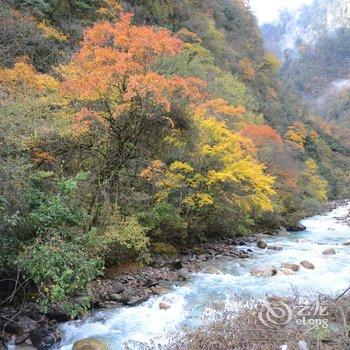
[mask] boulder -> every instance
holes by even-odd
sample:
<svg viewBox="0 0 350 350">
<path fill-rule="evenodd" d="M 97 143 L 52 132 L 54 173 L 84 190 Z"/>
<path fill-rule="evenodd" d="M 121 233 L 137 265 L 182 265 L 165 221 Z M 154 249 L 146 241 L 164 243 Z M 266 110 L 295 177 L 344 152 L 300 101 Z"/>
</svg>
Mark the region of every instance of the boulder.
<svg viewBox="0 0 350 350">
<path fill-rule="evenodd" d="M 350 246 L 350 241 L 346 241 L 348 242 L 344 242 L 343 245 L 346 246 Z"/>
<path fill-rule="evenodd" d="M 208 266 L 210 267 L 206 267 L 204 270 L 204 273 L 209 274 L 220 274 L 220 271 L 218 270 L 219 269 L 213 266 Z"/>
<path fill-rule="evenodd" d="M 103 341 L 93 338 L 88 338 L 75 342 L 73 345 L 73 350 L 108 350 L 109 348 L 107 344 Z"/>
<path fill-rule="evenodd" d="M 294 271 L 288 268 L 283 268 L 279 269 L 277 274 L 280 275 L 293 275 L 294 273 Z"/>
<path fill-rule="evenodd" d="M 46 315 L 47 316 L 49 320 L 55 320 L 60 323 L 69 321 L 71 319 L 68 313 L 64 310 L 58 306 L 52 306 L 54 307 L 50 308 Z"/>
<path fill-rule="evenodd" d="M 58 331 L 54 329 L 47 324 L 33 331 L 30 335 L 30 339 L 33 346 L 39 350 L 47 350 L 51 348 L 60 338 Z"/>
<path fill-rule="evenodd" d="M 111 294 L 110 294 L 109 298 L 111 301 L 120 302 L 122 301 L 122 297 L 121 294 L 113 293 Z"/>
<path fill-rule="evenodd" d="M 301 262 L 300 261 L 300 265 L 307 269 L 315 269 L 315 266 L 310 262 L 306 260 L 305 260 Z"/>
<path fill-rule="evenodd" d="M 159 309 L 162 310 L 167 310 L 171 308 L 172 307 L 168 304 L 163 302 L 160 302 L 159 305 Z"/>
<path fill-rule="evenodd" d="M 281 226 L 276 232 L 277 235 L 284 235 L 288 234 L 288 232 L 286 228 L 287 227 Z"/>
<path fill-rule="evenodd" d="M 125 287 L 121 282 L 117 281 L 113 282 L 110 285 L 113 291 L 113 293 L 117 293 L 118 294 L 122 292 L 125 288 Z"/>
<path fill-rule="evenodd" d="M 336 251 L 332 248 L 328 248 L 330 249 L 327 249 L 323 251 L 323 255 L 332 255 L 336 254 Z"/>
<path fill-rule="evenodd" d="M 265 240 L 261 239 L 260 238 L 257 242 L 257 247 L 261 249 L 266 249 L 267 247 L 267 242 Z"/>
<path fill-rule="evenodd" d="M 169 291 L 169 289 L 162 286 L 158 286 L 160 285 L 153 287 L 151 287 L 152 294 L 153 293 L 157 295 L 163 295 L 168 293 Z"/>
<path fill-rule="evenodd" d="M 126 304 L 129 306 L 135 306 L 139 305 L 144 302 L 148 300 L 149 298 L 149 294 L 145 294 L 141 295 L 133 296 Z"/>
<path fill-rule="evenodd" d="M 296 272 L 300 270 L 300 265 L 291 263 L 282 263 L 281 266 L 282 269 L 288 269 Z"/>
<path fill-rule="evenodd" d="M 172 262 L 170 266 L 171 269 L 176 271 L 177 270 L 181 270 L 183 268 L 183 264 L 182 264 L 181 260 L 176 260 Z"/>
<path fill-rule="evenodd" d="M 297 232 L 304 231 L 306 230 L 306 226 L 305 226 L 300 223 L 296 223 L 298 224 L 290 225 L 286 226 L 287 231 L 293 232 Z"/>
<path fill-rule="evenodd" d="M 248 252 L 242 251 L 240 251 L 239 254 L 239 258 L 244 259 L 248 259 L 249 257 L 249 256 Z"/>
<path fill-rule="evenodd" d="M 28 334 L 33 331 L 37 328 L 37 322 L 26 316 L 23 316 L 18 318 L 14 321 L 9 321 L 5 318 L 0 317 L 0 325 L 2 329 L 9 333 L 18 335 L 23 334 Z"/>
<path fill-rule="evenodd" d="M 147 287 L 148 288 L 154 287 L 158 285 L 158 281 L 154 279 L 150 278 L 147 278 L 143 284 L 143 286 Z"/>
<path fill-rule="evenodd" d="M 187 281 L 187 277 L 185 275 L 181 274 L 180 273 L 177 277 L 177 281 L 179 282 L 183 282 Z"/>
<path fill-rule="evenodd" d="M 282 251 L 283 249 L 283 247 L 279 246 L 268 246 L 267 249 L 277 251 Z"/>
<path fill-rule="evenodd" d="M 148 299 L 149 295 L 147 291 L 145 290 L 140 289 L 136 288 L 130 288 L 126 289 L 122 292 L 120 301 L 126 305 L 131 306 L 136 306 L 142 303 Z"/>
<path fill-rule="evenodd" d="M 266 266 L 262 267 L 256 267 L 251 270 L 251 275 L 257 277 L 266 277 L 273 276 L 277 274 L 277 269 L 273 266 Z"/>
</svg>

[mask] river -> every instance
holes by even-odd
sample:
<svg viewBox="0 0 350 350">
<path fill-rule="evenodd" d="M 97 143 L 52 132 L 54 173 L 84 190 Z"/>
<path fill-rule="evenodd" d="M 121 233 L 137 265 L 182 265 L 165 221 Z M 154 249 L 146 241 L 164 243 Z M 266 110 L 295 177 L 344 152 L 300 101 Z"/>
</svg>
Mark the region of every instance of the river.
<svg viewBox="0 0 350 350">
<path fill-rule="evenodd" d="M 197 273 L 192 275 L 186 285 L 174 286 L 168 294 L 153 298 L 138 306 L 99 311 L 84 320 L 66 323 L 61 326 L 63 337 L 60 346 L 62 350 L 69 350 L 75 341 L 90 337 L 100 338 L 107 342 L 112 350 L 123 349 L 125 343 L 132 349 L 139 349 L 138 341 L 147 343 L 152 340 L 157 344 L 165 343 L 169 333 L 178 332 L 184 327 L 196 327 L 217 316 L 213 307 L 213 302 L 223 303 L 227 309 L 234 310 L 237 305 L 237 297 L 244 300 L 265 298 L 272 295 L 283 296 L 295 295 L 296 290 L 301 296 L 310 297 L 315 296 L 319 293 L 334 295 L 346 289 L 350 283 L 350 247 L 342 244 L 350 239 L 350 226 L 340 219 L 350 212 L 350 201 L 326 214 L 306 219 L 301 222 L 307 227 L 306 231 L 288 234 L 282 237 L 271 237 L 268 241 L 269 245 L 283 246 L 283 251 L 263 250 L 253 245 L 243 247 L 253 249 L 253 258 L 235 260 L 231 259 L 211 261 L 210 265 L 216 267 L 220 272 L 216 274 Z M 256 266 L 273 265 L 279 267 L 282 262 L 298 263 L 306 259 L 316 265 L 314 270 L 303 269 L 290 276 L 278 275 L 271 277 L 252 277 L 249 271 Z M 328 248 L 335 248 L 336 255 L 323 255 L 322 252 Z M 160 310 L 159 303 L 164 301 L 172 307 L 167 310 Z"/>
</svg>

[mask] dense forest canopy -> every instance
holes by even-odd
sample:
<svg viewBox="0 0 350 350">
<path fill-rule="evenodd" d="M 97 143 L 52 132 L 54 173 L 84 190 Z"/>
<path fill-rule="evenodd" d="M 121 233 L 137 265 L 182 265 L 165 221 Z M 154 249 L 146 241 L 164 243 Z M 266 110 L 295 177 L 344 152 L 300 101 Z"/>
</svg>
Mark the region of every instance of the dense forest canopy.
<svg viewBox="0 0 350 350">
<path fill-rule="evenodd" d="M 281 72 L 282 77 L 292 90 L 300 95 L 307 104 L 311 106 L 311 111 L 317 116 L 321 117 L 327 122 L 327 126 L 344 144 L 349 145 L 348 134 L 350 130 L 350 102 L 349 98 L 350 86 L 350 35 L 349 2 L 340 0 L 324 1 L 319 0 L 310 5 L 302 8 L 295 13 L 283 12 L 278 23 L 264 25 L 262 29 L 267 47 L 284 60 Z M 321 126 L 324 122 L 314 117 L 315 121 Z"/>
<path fill-rule="evenodd" d="M 281 61 L 265 50 L 258 26 L 247 4 L 241 0 L 159 0 L 155 1 L 75 0 L 2 0 L 0 20 L 0 121 L 0 224 L 1 236 L 0 273 L 5 276 L 20 275 L 22 279 L 30 280 L 45 310 L 58 303 L 74 317 L 91 305 L 85 289 L 92 280 L 103 273 L 106 266 L 117 265 L 133 260 L 149 263 L 153 252 L 166 253 L 208 238 L 229 235 L 246 235 L 254 231 L 294 225 L 299 219 L 318 211 L 329 198 L 341 198 L 349 195 L 349 150 L 328 127 L 310 117 L 307 106 L 300 103 L 297 91 L 292 91 L 279 75 Z"/>
</svg>

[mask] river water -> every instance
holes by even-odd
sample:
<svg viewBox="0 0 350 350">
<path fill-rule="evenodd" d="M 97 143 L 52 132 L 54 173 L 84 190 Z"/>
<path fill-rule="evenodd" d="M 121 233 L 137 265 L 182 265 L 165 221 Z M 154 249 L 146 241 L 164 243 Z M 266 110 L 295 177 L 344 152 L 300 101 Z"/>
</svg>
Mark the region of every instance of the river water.
<svg viewBox="0 0 350 350">
<path fill-rule="evenodd" d="M 309 297 L 315 296 L 319 293 L 333 295 L 339 293 L 350 285 L 350 246 L 344 246 L 343 242 L 350 241 L 350 226 L 339 220 L 350 212 L 350 202 L 326 214 L 305 219 L 302 223 L 307 227 L 306 231 L 286 235 L 282 237 L 271 237 L 268 241 L 269 245 L 283 246 L 283 251 L 264 250 L 258 249 L 254 245 L 241 247 L 244 249 L 253 249 L 252 259 L 210 261 L 210 265 L 221 271 L 217 274 L 194 273 L 185 285 L 173 287 L 169 293 L 163 296 L 155 297 L 136 307 L 127 307 L 100 311 L 82 321 L 69 322 L 61 326 L 63 338 L 60 346 L 62 350 L 69 350 L 75 341 L 90 337 L 100 338 L 107 342 L 112 350 L 123 349 L 126 343 L 131 350 L 141 348 L 138 344 L 153 341 L 157 344 L 166 343 L 169 333 L 180 332 L 183 327 L 198 327 L 217 315 L 212 305 L 216 302 L 224 304 L 226 308 L 234 310 L 237 305 L 237 300 L 262 299 L 272 295 L 281 296 L 293 295 L 297 292 L 300 296 Z M 254 277 L 249 274 L 252 267 L 271 265 L 278 267 L 284 262 L 298 263 L 306 259 L 316 265 L 314 270 L 301 269 L 292 276 L 277 275 L 272 277 Z M 338 254 L 326 256 L 321 253 L 328 248 L 334 248 Z M 159 310 L 160 301 L 172 305 L 169 310 Z"/>
</svg>

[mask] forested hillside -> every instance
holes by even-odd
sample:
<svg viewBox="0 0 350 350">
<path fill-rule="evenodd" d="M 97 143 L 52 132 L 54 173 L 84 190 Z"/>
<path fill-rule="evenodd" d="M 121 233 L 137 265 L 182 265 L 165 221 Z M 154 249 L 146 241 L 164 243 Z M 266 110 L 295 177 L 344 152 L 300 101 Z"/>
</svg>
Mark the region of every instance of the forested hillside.
<svg viewBox="0 0 350 350">
<path fill-rule="evenodd" d="M 74 317 L 89 306 L 91 300 L 84 292 L 91 280 L 102 275 L 106 266 L 133 261 L 149 263 L 154 252 L 168 254 L 206 238 L 227 235 L 246 235 L 259 230 L 273 229 L 283 225 L 291 227 L 304 217 L 318 211 L 328 199 L 349 196 L 349 150 L 327 129 L 310 117 L 306 105 L 301 104 L 299 97 L 279 78 L 280 62 L 273 54 L 265 52 L 259 29 L 253 16 L 243 0 L 193 0 L 123 1 L 119 3 L 113 0 L 45 0 L 29 1 L 1 0 L 0 31 L 0 223 L 1 237 L 0 269 L 3 276 L 17 276 L 30 282 L 35 296 L 46 309 L 58 302 Z"/>
<path fill-rule="evenodd" d="M 284 59 L 284 64 L 281 71 L 282 77 L 294 91 L 300 94 L 304 101 L 311 106 L 312 111 L 316 116 L 320 116 L 330 124 L 324 128 L 329 128 L 345 145 L 349 145 L 350 117 L 350 11 L 350 5 L 348 1 L 337 0 L 327 1 L 319 0 L 308 6 L 303 7 L 294 14 L 286 12 L 282 13 L 278 23 L 263 25 L 263 31 L 267 47 Z M 315 121 L 321 125 L 320 121 L 314 117 Z"/>
</svg>

